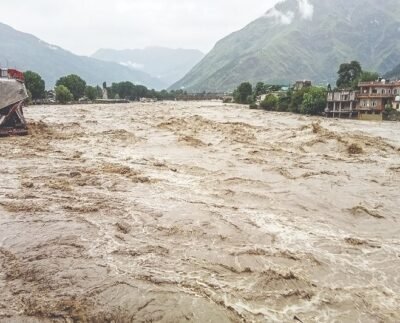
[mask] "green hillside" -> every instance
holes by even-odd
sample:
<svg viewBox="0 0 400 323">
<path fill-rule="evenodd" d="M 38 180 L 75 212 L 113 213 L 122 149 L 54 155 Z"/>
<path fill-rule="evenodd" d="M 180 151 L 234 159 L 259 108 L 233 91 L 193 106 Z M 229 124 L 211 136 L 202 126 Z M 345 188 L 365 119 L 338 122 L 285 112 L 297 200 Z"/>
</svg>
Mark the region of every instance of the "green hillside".
<svg viewBox="0 0 400 323">
<path fill-rule="evenodd" d="M 21 70 L 32 70 L 39 73 L 45 79 L 47 88 L 53 87 L 57 79 L 62 76 L 73 73 L 79 75 L 89 83 L 94 85 L 101 84 L 105 81 L 109 83 L 129 80 L 134 83 L 146 85 L 146 86 L 159 89 L 165 86 L 161 81 L 141 71 L 135 71 L 129 68 L 115 63 L 102 61 L 92 58 L 82 56 L 78 56 L 57 46 L 51 45 L 29 34 L 20 32 L 4 24 L 0 24 L 0 66 L 17 68 Z"/>
<path fill-rule="evenodd" d="M 374 70 L 383 73 L 393 68 L 400 60 L 400 43 L 398 37 L 400 26 L 400 7 L 397 0 L 387 0 L 380 2 L 369 0 L 308 0 L 287 0 L 278 4 L 264 15 L 241 30 L 230 35 L 218 42 L 210 53 L 181 80 L 171 87 L 175 89 L 182 88 L 192 91 L 221 91 L 232 90 L 238 83 L 248 80 L 254 82 L 260 81 L 283 84 L 303 79 L 310 79 L 317 83 L 334 82 L 339 64 L 346 61 L 359 60 L 365 69 Z"/>
</svg>

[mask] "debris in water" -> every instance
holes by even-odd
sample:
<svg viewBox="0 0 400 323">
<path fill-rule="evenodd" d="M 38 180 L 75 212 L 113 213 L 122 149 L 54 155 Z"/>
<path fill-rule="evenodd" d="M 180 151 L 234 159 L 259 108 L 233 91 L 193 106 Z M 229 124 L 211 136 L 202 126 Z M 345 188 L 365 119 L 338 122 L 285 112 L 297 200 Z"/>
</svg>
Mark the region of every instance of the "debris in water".
<svg viewBox="0 0 400 323">
<path fill-rule="evenodd" d="M 355 155 L 362 154 L 364 151 L 362 147 L 359 144 L 353 143 L 348 146 L 347 150 L 350 155 Z"/>
</svg>

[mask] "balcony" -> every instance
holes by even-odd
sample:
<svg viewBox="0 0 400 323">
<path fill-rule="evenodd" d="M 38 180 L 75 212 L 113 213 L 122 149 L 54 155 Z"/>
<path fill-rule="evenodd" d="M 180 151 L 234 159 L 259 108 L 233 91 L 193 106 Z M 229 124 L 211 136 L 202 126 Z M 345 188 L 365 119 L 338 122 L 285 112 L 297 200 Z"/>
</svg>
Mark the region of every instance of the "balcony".
<svg viewBox="0 0 400 323">
<path fill-rule="evenodd" d="M 347 103 L 354 102 L 357 100 L 356 97 L 357 94 L 354 92 L 346 93 L 348 94 L 336 93 L 328 93 L 327 97 L 327 101 L 330 102 L 343 102 Z"/>
<path fill-rule="evenodd" d="M 397 96 L 399 94 L 389 93 L 384 93 L 386 94 L 378 93 L 359 93 L 358 96 L 358 98 L 393 98 Z"/>
</svg>

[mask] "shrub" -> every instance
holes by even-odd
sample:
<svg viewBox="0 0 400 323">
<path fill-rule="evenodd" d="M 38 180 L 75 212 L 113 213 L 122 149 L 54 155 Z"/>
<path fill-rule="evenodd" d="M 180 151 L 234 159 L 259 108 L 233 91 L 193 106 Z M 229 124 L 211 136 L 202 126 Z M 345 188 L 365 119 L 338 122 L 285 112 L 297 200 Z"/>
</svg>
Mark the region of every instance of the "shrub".
<svg viewBox="0 0 400 323">
<path fill-rule="evenodd" d="M 56 94 L 56 100 L 62 104 L 65 104 L 73 100 L 73 96 L 69 89 L 63 85 L 58 85 L 55 90 Z"/>
<path fill-rule="evenodd" d="M 275 95 L 271 94 L 268 94 L 262 102 L 261 100 L 260 106 L 265 109 L 270 110 L 276 110 L 277 106 L 278 106 L 279 100 Z"/>
</svg>

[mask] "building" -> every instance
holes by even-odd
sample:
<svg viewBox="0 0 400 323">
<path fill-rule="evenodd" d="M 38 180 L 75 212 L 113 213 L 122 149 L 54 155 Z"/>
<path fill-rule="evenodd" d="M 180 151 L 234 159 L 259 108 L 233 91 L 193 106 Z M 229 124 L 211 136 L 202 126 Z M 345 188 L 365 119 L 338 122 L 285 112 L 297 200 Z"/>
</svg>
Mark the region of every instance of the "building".
<svg viewBox="0 0 400 323">
<path fill-rule="evenodd" d="M 356 111 L 357 103 L 357 97 L 358 91 L 344 90 L 336 91 L 328 92 L 327 97 L 327 106 L 325 110 L 325 114 L 329 117 L 339 117 L 339 118 L 343 117 L 352 118 L 357 116 L 358 112 Z"/>
<path fill-rule="evenodd" d="M 369 114 L 373 114 L 382 113 L 386 106 L 392 106 L 395 108 L 399 108 L 400 102 L 399 98 L 400 92 L 400 81 L 388 81 L 384 79 L 372 82 L 363 82 L 359 83 L 360 92 L 358 96 L 358 101 L 357 110 L 361 113 Z"/>
<path fill-rule="evenodd" d="M 349 118 L 356 117 L 362 120 L 382 120 L 382 112 L 389 106 L 397 110 L 400 110 L 400 81 L 388 81 L 380 78 L 379 80 L 371 82 L 360 82 L 358 85 L 359 91 L 344 90 L 330 91 L 328 87 L 327 104 L 325 111 L 326 116 L 331 117 L 342 117 Z"/>
<path fill-rule="evenodd" d="M 304 80 L 302 81 L 298 81 L 294 84 L 293 89 L 295 91 L 299 91 L 303 89 L 303 88 L 307 88 L 312 86 L 312 82 L 308 80 Z"/>
<path fill-rule="evenodd" d="M 400 95 L 399 95 L 397 96 L 396 97 L 393 105 L 394 109 L 395 109 L 400 111 Z"/>
<path fill-rule="evenodd" d="M 27 91 L 24 84 L 24 78 L 23 73 L 13 69 L 0 69 L 0 136 L 19 135 L 27 135 L 28 133 L 25 118 L 23 112 L 23 108 L 24 102 L 28 97 Z"/>
</svg>

